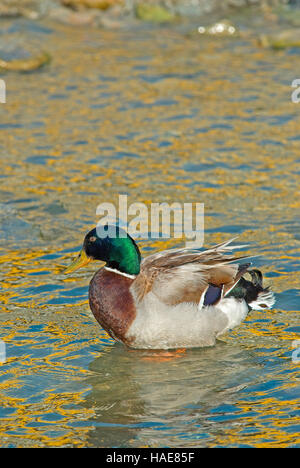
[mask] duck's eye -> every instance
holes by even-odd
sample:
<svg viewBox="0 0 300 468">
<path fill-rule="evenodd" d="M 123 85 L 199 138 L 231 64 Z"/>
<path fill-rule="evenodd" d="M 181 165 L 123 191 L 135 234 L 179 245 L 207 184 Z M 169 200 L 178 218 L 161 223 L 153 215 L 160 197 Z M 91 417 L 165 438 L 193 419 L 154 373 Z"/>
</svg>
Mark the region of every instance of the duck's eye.
<svg viewBox="0 0 300 468">
<path fill-rule="evenodd" d="M 90 237 L 89 241 L 91 242 L 95 242 L 97 238 L 95 236 L 91 236 L 93 237 Z"/>
</svg>

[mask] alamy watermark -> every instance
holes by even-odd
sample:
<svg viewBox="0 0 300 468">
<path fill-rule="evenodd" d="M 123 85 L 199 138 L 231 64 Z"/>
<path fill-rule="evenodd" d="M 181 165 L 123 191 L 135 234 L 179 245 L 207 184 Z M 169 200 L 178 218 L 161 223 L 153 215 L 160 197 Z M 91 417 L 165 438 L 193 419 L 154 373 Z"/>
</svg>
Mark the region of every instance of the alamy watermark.
<svg viewBox="0 0 300 468">
<path fill-rule="evenodd" d="M 293 103 L 299 103 L 300 101 L 300 79 L 294 79 L 291 85 L 293 88 L 297 88 L 292 92 L 291 96 L 291 99 Z"/>
<path fill-rule="evenodd" d="M 4 80 L 2 79 L 0 79 L 0 103 L 6 103 L 6 84 Z"/>
<path fill-rule="evenodd" d="M 294 340 L 292 343 L 292 347 L 295 348 L 296 348 L 292 353 L 292 361 L 295 363 L 300 363 L 300 340 Z"/>
<path fill-rule="evenodd" d="M 4 341 L 2 340 L 0 340 L 0 363 L 5 363 L 6 361 L 6 345 Z"/>
<path fill-rule="evenodd" d="M 135 238 L 158 239 L 165 238 L 185 239 L 186 248 L 199 248 L 203 246 L 204 238 L 204 203 L 182 203 L 178 202 L 166 203 L 168 202 L 146 204 L 141 202 L 136 202 L 128 205 L 128 199 L 127 195 L 119 195 L 119 199 L 117 208 L 112 202 L 104 202 L 98 205 L 96 215 L 101 217 L 97 224 L 96 228 L 98 237 L 103 238 L 108 237 L 117 237 L 115 225 L 117 225 L 126 231 L 130 235 Z M 121 231 L 118 235 L 118 237 L 126 237 L 126 233 Z"/>
</svg>

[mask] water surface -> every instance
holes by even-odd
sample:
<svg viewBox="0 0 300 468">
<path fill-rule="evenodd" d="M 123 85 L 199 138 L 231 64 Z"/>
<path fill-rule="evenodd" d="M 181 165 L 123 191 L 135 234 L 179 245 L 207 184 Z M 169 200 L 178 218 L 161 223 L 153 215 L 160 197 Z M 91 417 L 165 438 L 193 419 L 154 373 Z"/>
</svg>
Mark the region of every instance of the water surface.
<svg viewBox="0 0 300 468">
<path fill-rule="evenodd" d="M 300 445 L 299 368 L 292 342 L 299 338 L 300 284 L 299 176 L 300 172 L 299 107 L 291 102 L 291 82 L 296 78 L 298 54 L 259 48 L 254 39 L 219 40 L 190 35 L 180 28 L 141 28 L 137 30 L 117 30 L 81 29 L 48 24 L 43 28 L 33 28 L 28 20 L 6 34 L 13 43 L 16 35 L 38 47 L 42 44 L 53 56 L 51 65 L 35 73 L 5 75 L 8 91 L 7 104 L 0 107 L 0 267 L 1 281 L 0 338 L 6 343 L 7 359 L 0 367 L 0 432 L 2 447 L 295 447 Z M 84 235 L 96 222 L 96 206 L 102 202 L 118 202 L 118 194 L 128 194 L 128 202 L 197 202 L 205 204 L 205 246 L 221 242 L 237 235 L 240 242 L 250 244 L 244 252 L 262 255 L 254 260 L 254 265 L 262 269 L 277 298 L 276 308 L 271 311 L 252 312 L 241 326 L 227 335 L 213 348 L 163 353 L 128 350 L 112 341 L 94 320 L 87 303 L 88 285 L 94 266 L 65 278 L 61 268 L 69 263 L 79 249 Z M 147 239 L 139 242 L 143 255 L 162 248 L 181 245 L 178 240 L 160 241 Z"/>
</svg>

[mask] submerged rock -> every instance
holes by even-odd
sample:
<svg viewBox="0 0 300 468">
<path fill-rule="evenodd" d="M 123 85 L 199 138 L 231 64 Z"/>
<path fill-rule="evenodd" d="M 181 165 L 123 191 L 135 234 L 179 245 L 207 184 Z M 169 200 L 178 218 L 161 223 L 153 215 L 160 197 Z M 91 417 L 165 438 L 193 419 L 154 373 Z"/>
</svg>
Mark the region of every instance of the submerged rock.
<svg viewBox="0 0 300 468">
<path fill-rule="evenodd" d="M 102 11 L 110 9 L 113 7 L 119 7 L 125 16 L 129 13 L 133 16 L 142 4 L 141 20 L 145 15 L 149 18 L 144 21 L 161 22 L 167 22 L 171 21 L 170 17 L 187 16 L 191 17 L 229 12 L 243 8 L 254 6 L 265 8 L 271 8 L 280 5 L 286 5 L 288 0 L 186 0 L 42 0 L 0 0 L 0 17 L 15 17 L 22 16 L 33 19 L 37 19 L 41 16 L 47 16 L 51 10 L 64 6 L 77 11 L 81 11 L 87 9 L 94 9 Z M 284 10 L 283 14 L 292 18 L 294 17 L 293 13 Z M 150 8 L 146 15 L 143 10 L 144 5 Z M 289 0 L 289 4 L 293 2 L 297 0 Z M 150 9 L 154 12 L 150 14 Z"/>
<path fill-rule="evenodd" d="M 18 17 L 21 16 L 32 19 L 37 19 L 40 14 L 40 7 L 37 1 L 27 0 L 17 1 L 19 0 L 0 0 L 0 18 Z"/>
<path fill-rule="evenodd" d="M 261 35 L 259 39 L 259 44 L 263 47 L 269 47 L 275 50 L 280 50 L 288 48 L 296 47 L 300 47 L 300 28 L 294 29 L 285 30 L 273 35 Z"/>
<path fill-rule="evenodd" d="M 59 7 L 49 10 L 49 17 L 52 19 L 62 23 L 71 25 L 80 26 L 91 25 L 95 24 L 95 23 L 98 18 L 98 12 L 94 9 L 92 10 L 74 11 L 64 7 Z"/>
<path fill-rule="evenodd" d="M 51 59 L 50 56 L 47 52 L 41 52 L 36 55 L 31 56 L 17 59 L 7 60 L 1 58 L 1 50 L 0 53 L 0 71 L 8 71 L 27 72 L 36 70 L 40 68 L 49 63 Z"/>
<path fill-rule="evenodd" d="M 50 62 L 50 56 L 47 52 L 40 50 L 38 40 L 33 38 L 25 31 L 9 32 L 9 30 L 4 30 L 2 35 L 0 35 L 0 72 L 6 71 L 27 72 L 36 70 Z"/>
<path fill-rule="evenodd" d="M 159 5 L 153 4 L 141 3 L 137 4 L 135 12 L 138 19 L 148 22 L 159 23 L 165 23 L 172 22 L 176 18 L 174 14 L 169 10 Z"/>
<path fill-rule="evenodd" d="M 62 0 L 63 5 L 77 9 L 79 9 L 83 7 L 86 8 L 91 8 L 96 9 L 105 10 L 109 8 L 114 5 L 124 3 L 122 0 Z"/>
<path fill-rule="evenodd" d="M 190 17 L 202 16 L 214 14 L 218 14 L 223 15 L 223 14 L 235 12 L 248 7 L 262 7 L 262 8 L 274 6 L 278 6 L 278 4 L 285 4 L 288 0 L 147 0 L 132 0 L 127 3 L 135 6 L 141 3 L 146 3 L 159 5 L 165 8 L 175 16 Z"/>
</svg>

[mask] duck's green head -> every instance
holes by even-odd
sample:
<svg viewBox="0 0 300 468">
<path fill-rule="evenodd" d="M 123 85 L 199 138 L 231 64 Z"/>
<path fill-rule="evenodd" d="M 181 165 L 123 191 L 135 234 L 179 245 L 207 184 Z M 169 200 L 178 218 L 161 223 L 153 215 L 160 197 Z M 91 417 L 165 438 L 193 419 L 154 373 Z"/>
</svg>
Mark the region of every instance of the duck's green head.
<svg viewBox="0 0 300 468">
<path fill-rule="evenodd" d="M 112 226 L 106 225 L 91 230 L 85 237 L 82 250 L 77 258 L 65 271 L 65 273 L 70 273 L 87 264 L 93 260 L 98 260 L 106 262 L 106 266 L 128 274 L 135 275 L 139 274 L 141 257 L 138 247 L 133 239 L 122 229 L 117 226 Z"/>
</svg>

